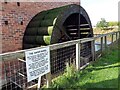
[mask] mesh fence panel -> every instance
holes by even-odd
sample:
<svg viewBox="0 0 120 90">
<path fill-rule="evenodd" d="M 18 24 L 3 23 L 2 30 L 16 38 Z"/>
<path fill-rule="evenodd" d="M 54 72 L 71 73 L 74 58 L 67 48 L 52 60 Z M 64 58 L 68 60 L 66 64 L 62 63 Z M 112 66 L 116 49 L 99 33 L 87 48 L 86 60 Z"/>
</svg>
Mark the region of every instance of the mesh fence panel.
<svg viewBox="0 0 120 90">
<path fill-rule="evenodd" d="M 7 60 L 2 62 L 2 72 L 1 70 L 2 76 L 2 90 L 21 90 L 29 88 L 29 87 L 38 83 L 38 79 L 36 79 L 30 82 L 27 82 L 26 66 L 25 62 L 21 61 L 17 59 L 13 60 Z M 50 59 L 51 69 L 51 73 L 53 77 L 51 78 L 53 78 L 59 75 L 65 71 L 66 67 L 66 63 L 69 63 L 70 66 L 71 64 L 75 63 L 76 59 L 76 45 L 71 45 L 73 46 L 65 47 L 60 49 L 52 50 L 50 52 Z M 89 42 L 80 44 L 81 46 L 81 54 L 80 52 L 81 57 L 80 66 L 82 66 L 89 62 L 90 60 L 91 62 L 91 42 Z M 44 75 L 42 78 L 42 84 L 43 86 L 46 82 L 46 78 Z"/>
<path fill-rule="evenodd" d="M 84 66 L 84 65 L 92 60 L 92 59 L 91 55 L 92 57 L 91 49 L 91 42 L 86 42 L 88 43 L 83 43 L 81 44 L 81 48 L 80 52 L 81 50 L 80 56 L 81 54 L 80 65 L 81 67 Z"/>
<path fill-rule="evenodd" d="M 29 82 L 27 82 L 26 65 L 25 61 L 22 61 L 22 59 L 7 59 L 2 59 L 0 62 L 0 82 L 0 89 L 5 90 L 28 90 L 31 86 L 35 86 L 35 90 L 37 89 L 36 86 L 37 88 L 38 79 L 33 80 Z M 74 63 L 76 63 L 76 45 L 74 44 L 75 45 L 71 44 L 73 45 L 69 45 L 63 48 L 52 50 L 50 50 L 50 60 L 51 70 L 52 78 L 58 76 L 66 70 L 66 63 L 70 65 Z M 92 61 L 93 57 L 93 51 L 91 51 L 94 46 L 91 46 L 95 44 L 92 44 L 91 41 L 88 41 L 84 43 L 80 43 L 80 67 L 81 67 L 87 64 L 87 63 Z M 45 84 L 46 84 L 46 75 L 42 76 L 41 86 Z M 98 55 L 101 54 L 101 50 L 99 50 L 95 52 L 96 56 L 100 56 Z M 113 43 L 116 39 L 116 35 L 114 33 L 113 35 Z M 106 39 L 110 38 L 108 41 L 112 41 L 112 40 L 111 40 L 112 36 L 108 36 L 110 37 L 105 36 L 107 37 Z M 105 37 L 103 37 L 103 48 L 105 47 L 104 43 L 105 41 Z M 101 45 L 100 39 L 95 41 L 99 41 L 100 45 Z M 14 54 L 16 53 L 12 54 L 15 55 L 19 54 L 20 53 Z M 15 56 L 16 58 L 18 57 L 16 56 Z M 33 89 L 34 88 L 30 89 L 33 90 Z M 119 34 L 118 37 L 120 36 Z M 0 57 L 2 56 L 1 54 Z M 22 53 L 24 53 L 23 51 Z M 96 54 L 97 53 L 99 54 Z M 23 58 L 24 60 L 24 57 Z"/>
<path fill-rule="evenodd" d="M 3 61 L 2 64 L 2 90 L 20 90 L 25 89 L 25 88 L 35 84 L 36 83 L 35 80 L 32 81 L 28 83 L 27 82 L 26 67 L 25 62 L 24 62 L 17 60 L 8 60 L 10 61 L 6 60 L 8 61 Z"/>
<path fill-rule="evenodd" d="M 66 67 L 66 63 L 67 61 L 70 65 L 71 62 L 72 64 L 74 60 L 75 62 L 75 55 L 76 57 L 75 51 L 76 53 L 76 49 L 75 45 L 67 47 L 64 48 L 51 51 L 51 73 L 54 74 L 60 73 L 64 71 Z"/>
</svg>

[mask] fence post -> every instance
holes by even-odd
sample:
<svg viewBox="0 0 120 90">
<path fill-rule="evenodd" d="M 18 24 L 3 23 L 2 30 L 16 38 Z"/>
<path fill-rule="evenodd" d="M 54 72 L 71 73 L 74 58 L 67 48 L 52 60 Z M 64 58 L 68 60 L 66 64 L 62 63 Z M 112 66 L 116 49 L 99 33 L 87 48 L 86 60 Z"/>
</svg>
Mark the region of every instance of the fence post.
<svg viewBox="0 0 120 90">
<path fill-rule="evenodd" d="M 95 61 L 96 57 L 95 52 L 95 46 L 94 41 L 95 40 L 91 41 L 91 49 L 92 57 L 92 61 Z"/>
<path fill-rule="evenodd" d="M 112 38 L 111 43 L 113 43 L 113 35 L 112 33 Z"/>
<path fill-rule="evenodd" d="M 101 54 L 103 50 L 103 37 L 101 37 Z"/>
<path fill-rule="evenodd" d="M 79 70 L 80 66 L 80 42 L 76 44 L 76 70 Z"/>
<path fill-rule="evenodd" d="M 118 37 L 117 32 L 116 31 L 116 41 Z"/>
<path fill-rule="evenodd" d="M 38 83 L 37 90 L 40 90 L 41 82 L 41 75 L 38 79 Z"/>
<path fill-rule="evenodd" d="M 107 37 L 106 35 L 104 41 L 105 39 L 104 43 L 105 41 L 105 49 L 107 46 Z"/>
<path fill-rule="evenodd" d="M 118 31 L 119 39 L 120 37 L 120 31 Z"/>
<path fill-rule="evenodd" d="M 51 73 L 50 71 L 47 75 L 46 73 L 46 77 L 47 83 L 46 82 L 47 85 L 47 89 L 51 84 Z"/>
</svg>

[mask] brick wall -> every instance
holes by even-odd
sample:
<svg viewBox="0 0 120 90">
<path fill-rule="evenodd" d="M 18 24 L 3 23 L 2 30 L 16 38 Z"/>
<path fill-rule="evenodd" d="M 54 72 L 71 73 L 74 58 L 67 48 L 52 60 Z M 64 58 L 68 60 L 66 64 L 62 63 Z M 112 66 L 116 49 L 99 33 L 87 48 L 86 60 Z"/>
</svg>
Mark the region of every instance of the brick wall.
<svg viewBox="0 0 120 90">
<path fill-rule="evenodd" d="M 7 52 L 19 50 L 23 49 L 22 48 L 22 43 L 24 32 L 26 28 L 27 25 L 32 18 L 38 13 L 44 10 L 51 9 L 57 7 L 58 7 L 69 4 L 76 3 L 74 4 L 79 4 L 79 2 L 19 2 L 21 3 L 13 2 L 6 2 L 8 3 L 2 2 L 2 7 L 0 9 L 0 13 L 2 13 L 2 18 L 0 20 L 1 24 L 0 25 L 0 29 L 2 26 L 2 53 Z"/>
<path fill-rule="evenodd" d="M 0 2 L 0 53 L 2 53 L 2 30 L 1 23 L 2 11 L 1 12 L 2 6 L 1 8 L 2 4 Z M 0 66 L 0 68 L 1 68 L 1 67 Z"/>
</svg>

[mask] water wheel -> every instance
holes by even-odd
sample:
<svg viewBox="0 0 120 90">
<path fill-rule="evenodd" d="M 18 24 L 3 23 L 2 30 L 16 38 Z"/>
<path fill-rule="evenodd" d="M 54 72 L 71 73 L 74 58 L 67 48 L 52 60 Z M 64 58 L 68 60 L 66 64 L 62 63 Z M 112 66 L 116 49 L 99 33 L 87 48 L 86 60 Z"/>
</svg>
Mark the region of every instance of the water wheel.
<svg viewBox="0 0 120 90">
<path fill-rule="evenodd" d="M 25 31 L 23 39 L 23 49 L 26 49 L 36 47 L 45 46 L 51 44 L 63 42 L 71 40 L 73 40 L 81 38 L 91 37 L 93 36 L 93 32 L 90 20 L 87 13 L 83 8 L 78 5 L 72 4 L 73 5 L 69 5 L 53 9 L 45 11 L 43 11 L 34 16 L 30 22 L 29 23 Z"/>
</svg>

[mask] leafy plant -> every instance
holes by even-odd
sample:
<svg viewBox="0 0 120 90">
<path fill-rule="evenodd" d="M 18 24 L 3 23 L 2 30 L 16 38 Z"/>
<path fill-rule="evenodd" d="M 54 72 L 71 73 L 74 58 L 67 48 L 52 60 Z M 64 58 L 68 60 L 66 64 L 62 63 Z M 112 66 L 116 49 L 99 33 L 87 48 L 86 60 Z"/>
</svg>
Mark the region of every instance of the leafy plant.
<svg viewBox="0 0 120 90">
<path fill-rule="evenodd" d="M 54 79 L 52 83 L 51 88 L 55 88 L 53 89 L 58 90 L 61 88 L 63 88 L 63 90 L 69 90 L 75 88 L 77 88 L 79 90 L 83 90 L 83 88 L 117 88 L 118 86 L 118 82 L 117 84 L 118 80 L 117 81 L 118 77 L 118 68 L 120 64 L 118 60 L 117 53 L 118 55 L 118 47 L 119 46 L 115 45 L 114 46 L 109 48 L 105 50 L 100 59 L 95 61 L 94 63 L 89 65 L 88 67 L 81 71 L 76 71 L 74 67 L 74 65 L 68 65 L 67 63 L 66 71 L 63 75 L 58 77 Z M 95 90 L 97 89 L 92 89 Z"/>
<path fill-rule="evenodd" d="M 103 29 L 102 30 L 107 28 L 108 26 L 108 22 L 105 22 L 107 21 L 103 18 L 101 18 L 101 22 L 100 20 L 96 25 L 96 27 Z"/>
</svg>

